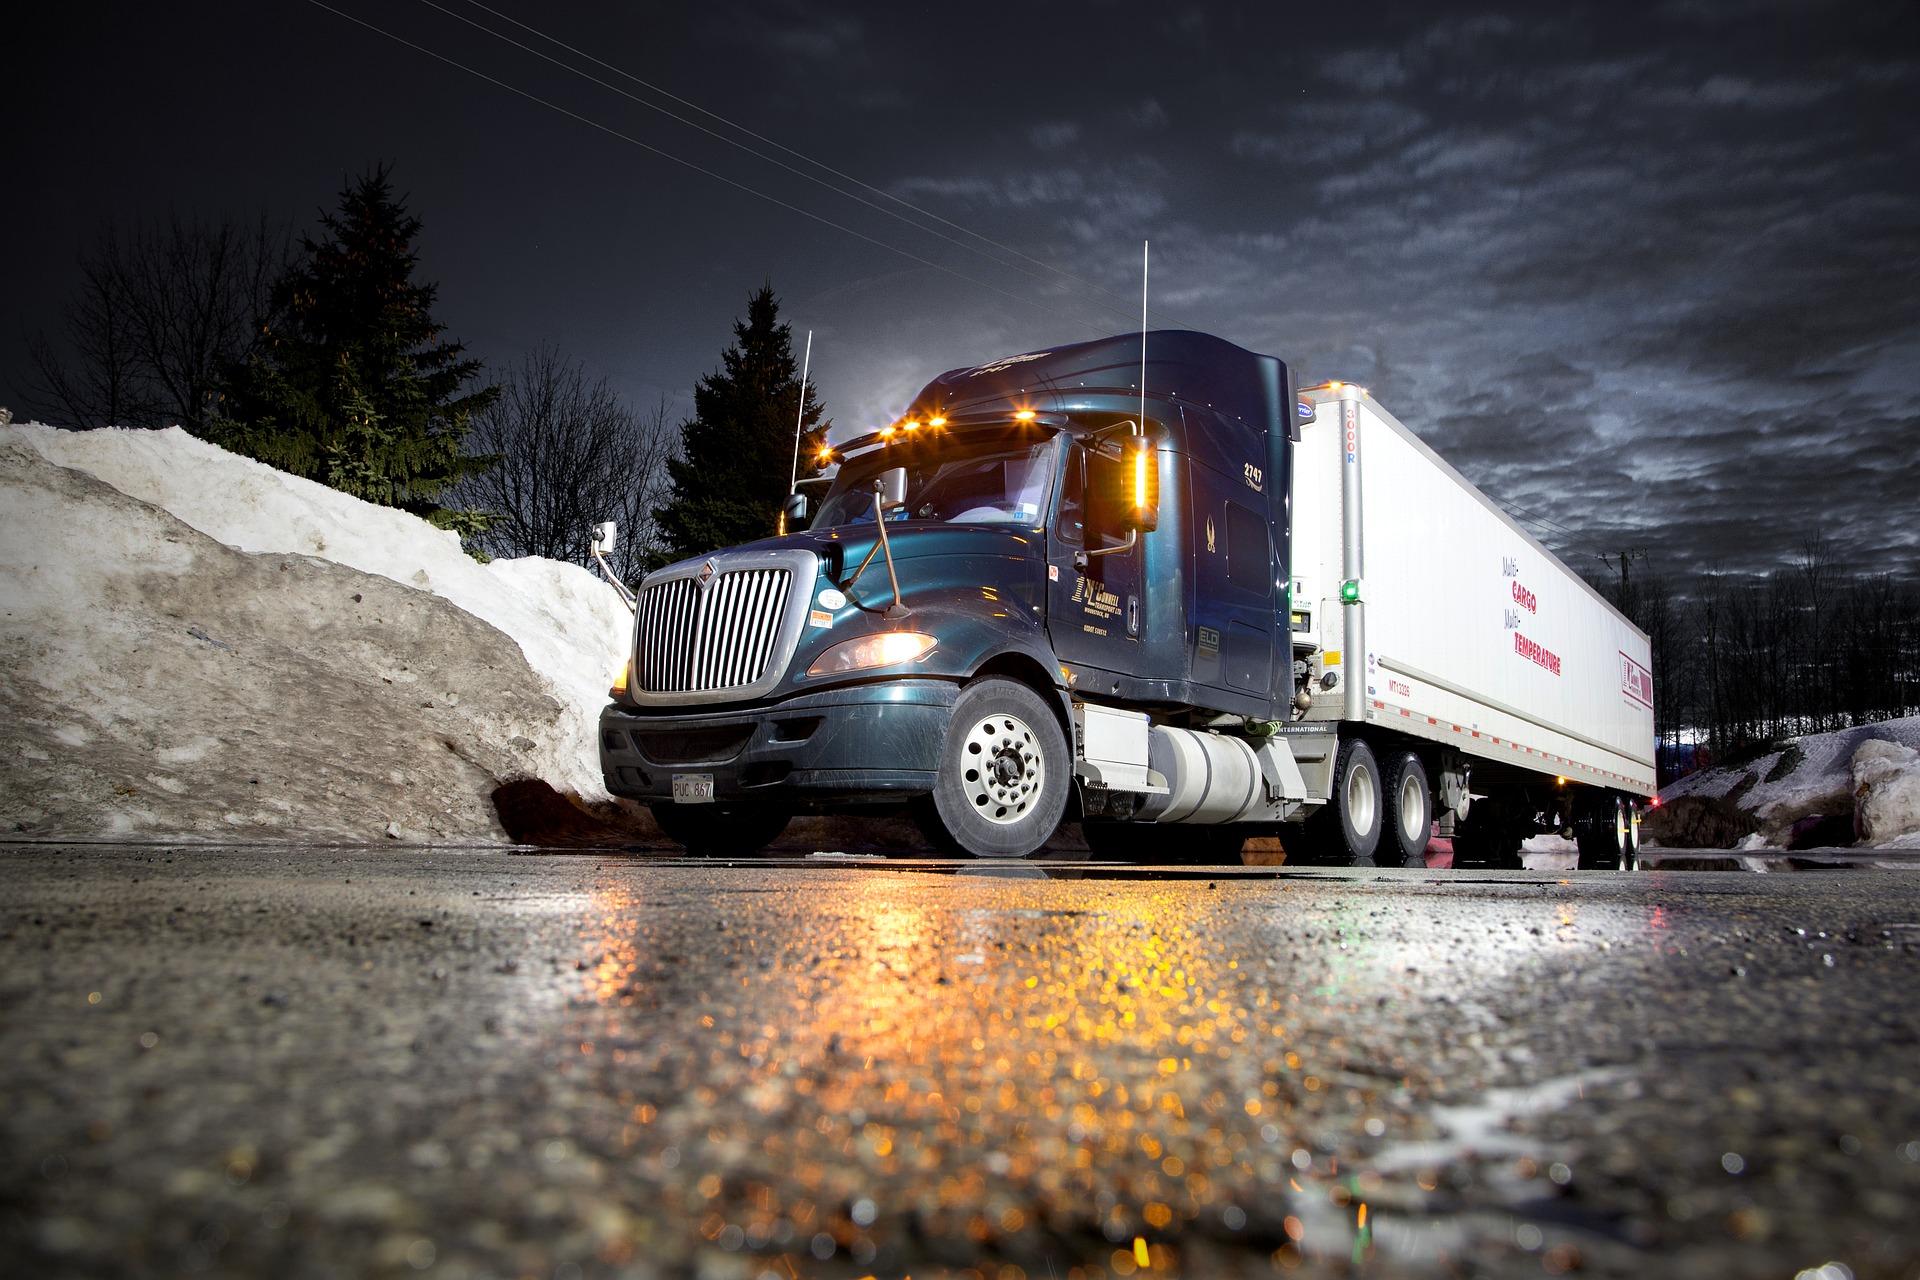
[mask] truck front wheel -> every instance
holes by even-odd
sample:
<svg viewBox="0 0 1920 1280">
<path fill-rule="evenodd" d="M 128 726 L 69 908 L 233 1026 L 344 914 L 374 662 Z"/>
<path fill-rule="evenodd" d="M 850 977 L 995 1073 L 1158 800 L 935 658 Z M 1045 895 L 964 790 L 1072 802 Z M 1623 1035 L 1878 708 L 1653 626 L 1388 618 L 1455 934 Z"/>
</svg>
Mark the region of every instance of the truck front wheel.
<svg viewBox="0 0 1920 1280">
<path fill-rule="evenodd" d="M 1041 847 L 1053 834 L 1065 812 L 1071 774 L 1066 738 L 1051 709 L 1032 688 L 1010 679 L 989 676 L 965 687 L 955 702 L 933 790 L 914 807 L 924 834 L 942 849 L 982 857 L 1025 857 Z"/>
<path fill-rule="evenodd" d="M 781 835 L 791 819 L 791 813 L 785 808 L 774 806 L 685 805 L 662 803 L 651 806 L 653 816 L 665 835 L 695 857 L 754 856 Z"/>
</svg>

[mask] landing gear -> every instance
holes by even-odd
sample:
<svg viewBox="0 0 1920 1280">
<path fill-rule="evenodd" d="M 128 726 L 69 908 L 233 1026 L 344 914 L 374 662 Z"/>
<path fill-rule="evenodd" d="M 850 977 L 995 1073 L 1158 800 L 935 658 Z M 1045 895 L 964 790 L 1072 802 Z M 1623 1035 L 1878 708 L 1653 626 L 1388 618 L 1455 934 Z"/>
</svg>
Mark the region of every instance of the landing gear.
<svg viewBox="0 0 1920 1280">
<path fill-rule="evenodd" d="M 777 806 L 684 805 L 661 803 L 651 806 L 653 815 L 662 832 L 692 855 L 698 857 L 755 856 L 779 837 L 791 821 L 791 811 Z"/>
<path fill-rule="evenodd" d="M 914 804 L 914 815 L 925 836 L 945 851 L 983 857 L 1025 857 L 1040 848 L 1053 834 L 1064 814 L 1072 775 L 1066 738 L 1052 710 L 1032 688 L 1013 680 L 989 676 L 965 687 L 955 703 L 933 791 Z"/>
<path fill-rule="evenodd" d="M 1453 865 L 1459 869 L 1517 870 L 1522 868 L 1521 847 L 1529 829 L 1516 818 L 1513 806 L 1496 796 L 1473 801 L 1465 818 L 1456 824 Z"/>
</svg>

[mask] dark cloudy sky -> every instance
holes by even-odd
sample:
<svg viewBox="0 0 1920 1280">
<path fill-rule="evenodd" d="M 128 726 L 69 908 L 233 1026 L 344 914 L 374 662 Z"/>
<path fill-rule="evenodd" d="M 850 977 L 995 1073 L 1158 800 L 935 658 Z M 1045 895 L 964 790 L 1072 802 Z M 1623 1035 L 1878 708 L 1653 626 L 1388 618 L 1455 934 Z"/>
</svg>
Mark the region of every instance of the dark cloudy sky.
<svg viewBox="0 0 1920 1280">
<path fill-rule="evenodd" d="M 579 355 L 638 400 L 679 400 L 713 363 L 750 288 L 771 279 L 798 330 L 815 329 L 817 384 L 842 428 L 881 421 L 934 373 L 986 357 L 1130 329 L 1136 322 L 1140 240 L 1152 238 L 1155 321 L 1194 326 L 1293 361 L 1305 380 L 1357 380 L 1575 563 L 1631 545 L 1668 570 L 1770 568 L 1821 528 L 1857 568 L 1920 574 L 1920 6 L 1906 0 L 1820 5 L 1753 0 L 1372 7 L 1362 4 L 656 5 L 486 0 L 497 11 L 997 243 L 931 223 L 974 253 L 753 157 L 459 21 L 469 18 L 762 150 L 770 149 L 460 0 L 327 0 L 331 5 L 550 102 L 544 107 L 300 0 L 70 7 L 12 21 L 0 255 L 9 323 L 0 336 L 0 397 L 22 402 L 24 334 L 55 321 L 77 254 L 105 218 L 266 210 L 306 224 L 350 173 L 384 157 L 425 222 L 424 267 L 442 286 L 442 318 L 482 357 L 503 362 L 544 339 Z M 839 225 L 839 230 L 642 149 L 642 142 Z"/>
</svg>

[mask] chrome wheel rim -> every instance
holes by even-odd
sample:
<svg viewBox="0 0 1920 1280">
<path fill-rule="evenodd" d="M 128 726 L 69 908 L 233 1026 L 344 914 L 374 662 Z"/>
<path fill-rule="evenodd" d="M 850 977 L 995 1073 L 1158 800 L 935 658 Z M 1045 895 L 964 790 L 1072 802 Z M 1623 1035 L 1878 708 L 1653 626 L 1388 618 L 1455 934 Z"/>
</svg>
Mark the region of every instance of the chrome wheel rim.
<svg viewBox="0 0 1920 1280">
<path fill-rule="evenodd" d="M 1416 843 L 1421 835 L 1420 826 L 1424 808 L 1419 780 L 1409 772 L 1403 779 L 1400 792 L 1399 808 L 1401 831 L 1407 842 Z"/>
<path fill-rule="evenodd" d="M 1355 831 L 1362 834 L 1372 830 L 1376 820 L 1377 798 L 1375 782 L 1371 770 L 1361 767 L 1350 769 L 1344 787 L 1345 800 L 1348 817 Z"/>
<path fill-rule="evenodd" d="M 1046 781 L 1045 766 L 1039 743 L 1030 727 L 1019 716 L 997 713 L 974 721 L 961 746 L 962 791 L 969 805 L 982 818 L 997 825 L 1011 825 L 1028 817 L 1043 794 Z"/>
</svg>

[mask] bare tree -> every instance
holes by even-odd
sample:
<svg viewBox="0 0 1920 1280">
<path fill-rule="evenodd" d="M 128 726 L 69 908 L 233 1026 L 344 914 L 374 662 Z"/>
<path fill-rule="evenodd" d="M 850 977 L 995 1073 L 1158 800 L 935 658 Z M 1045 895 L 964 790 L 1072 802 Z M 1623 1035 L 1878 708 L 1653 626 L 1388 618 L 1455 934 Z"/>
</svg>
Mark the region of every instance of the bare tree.
<svg viewBox="0 0 1920 1280">
<path fill-rule="evenodd" d="M 210 222 L 185 219 L 176 214 L 165 221 L 124 231 L 109 224 L 80 264 L 81 286 L 67 309 L 60 337 L 37 334 L 29 347 L 39 384 L 32 392 L 45 411 L 75 427 L 178 425 L 198 432 L 208 419 L 227 371 L 245 360 L 263 340 L 273 317 L 273 291 L 290 258 L 290 238 L 264 217 L 251 226 L 229 219 Z"/>
<path fill-rule="evenodd" d="M 622 533 L 611 564 L 624 581 L 637 580 L 654 544 L 650 511 L 661 500 L 666 464 L 675 437 L 664 400 L 645 416 L 636 413 L 603 378 L 592 378 L 579 362 L 543 345 L 507 370 L 499 399 L 475 417 L 467 448 L 476 453 L 498 455 L 499 466 L 461 482 L 452 501 L 490 514 L 490 527 L 475 540 L 489 554 L 501 557 L 535 555 L 590 565 L 590 525 L 607 520 L 618 521 Z"/>
</svg>

